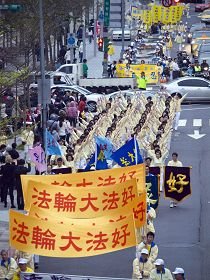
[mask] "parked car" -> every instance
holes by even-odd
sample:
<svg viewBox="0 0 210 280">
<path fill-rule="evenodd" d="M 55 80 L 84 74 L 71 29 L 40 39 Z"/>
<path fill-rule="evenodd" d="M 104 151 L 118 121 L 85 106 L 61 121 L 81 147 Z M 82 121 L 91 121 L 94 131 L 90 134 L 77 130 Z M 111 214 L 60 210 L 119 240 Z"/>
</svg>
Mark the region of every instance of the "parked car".
<svg viewBox="0 0 210 280">
<path fill-rule="evenodd" d="M 207 80 L 203 78 L 193 77 L 184 77 L 177 79 L 165 85 L 166 91 L 167 91 L 171 94 L 175 93 L 179 93 L 183 96 L 185 93 L 189 93 L 188 94 L 184 101 L 186 103 L 197 103 L 210 102 L 210 82 Z"/>
<path fill-rule="evenodd" d="M 208 4 L 196 4 L 195 7 L 195 12 L 202 12 L 210 8 L 210 3 L 206 3 Z"/>
<path fill-rule="evenodd" d="M 198 16 L 199 18 L 200 16 L 201 22 L 207 23 L 210 23 L 210 9 L 207 10 L 203 12 L 203 13 Z"/>
<path fill-rule="evenodd" d="M 199 55 L 203 53 L 207 53 L 208 52 L 209 54 L 210 50 L 210 43 L 205 43 L 201 45 L 200 46 L 199 51 Z"/>
</svg>

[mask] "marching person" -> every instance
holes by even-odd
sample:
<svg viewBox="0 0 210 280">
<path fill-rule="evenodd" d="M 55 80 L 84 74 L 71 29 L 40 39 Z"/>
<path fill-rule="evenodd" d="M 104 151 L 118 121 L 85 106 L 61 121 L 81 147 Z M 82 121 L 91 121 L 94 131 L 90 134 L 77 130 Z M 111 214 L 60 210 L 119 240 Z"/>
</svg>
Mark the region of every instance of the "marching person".
<svg viewBox="0 0 210 280">
<path fill-rule="evenodd" d="M 181 167 L 183 166 L 182 162 L 178 160 L 178 153 L 174 152 L 173 154 L 172 152 L 172 161 L 171 159 L 168 163 L 168 166 L 177 167 Z M 177 205 L 178 204 L 174 201 L 170 201 L 170 208 L 176 207 Z"/>
<path fill-rule="evenodd" d="M 2 259 L 0 263 L 0 279 L 3 280 L 10 280 L 12 279 L 15 272 L 17 268 L 17 264 L 14 258 L 10 258 L 8 255 L 8 252 L 6 250 L 2 250 L 1 253 L 1 259 Z"/>
<path fill-rule="evenodd" d="M 184 269 L 183 268 L 179 268 L 177 267 L 174 272 L 172 272 L 175 278 L 175 280 L 185 280 Z"/>
<path fill-rule="evenodd" d="M 154 264 L 157 267 L 151 271 L 150 276 L 150 280 L 173 280 L 173 278 L 170 270 L 166 268 L 165 268 L 164 264 L 164 260 L 160 259 L 157 259 Z"/>
<path fill-rule="evenodd" d="M 136 257 L 139 258 L 140 252 L 145 248 L 147 249 L 149 254 L 148 257 L 151 262 L 154 263 L 158 255 L 158 247 L 155 243 L 154 240 L 155 234 L 152 232 L 148 232 L 146 237 L 138 246 L 137 244 L 136 253 Z"/>
<path fill-rule="evenodd" d="M 154 266 L 151 262 L 149 258 L 148 259 L 149 254 L 148 250 L 144 248 L 144 249 L 141 250 L 141 254 L 140 258 L 135 258 L 133 262 L 133 272 L 132 279 L 149 279 L 150 273 L 152 270 Z"/>
<path fill-rule="evenodd" d="M 180 96 L 182 95 L 178 93 L 174 95 L 173 102 L 175 103 L 173 103 L 176 115 L 175 118 L 175 122 L 174 129 L 177 130 L 178 128 L 179 121 L 181 112 L 181 104 L 184 99 L 187 95 L 188 94 L 187 92 L 184 96 Z"/>
<path fill-rule="evenodd" d="M 27 262 L 27 267 L 32 268 L 30 269 L 34 270 L 34 255 L 18 250 L 16 250 L 14 254 L 14 258 L 18 264 L 20 259 L 25 259 Z"/>
<path fill-rule="evenodd" d="M 30 273 L 34 272 L 32 268 L 31 270 L 31 268 L 27 266 L 27 262 L 28 263 L 26 259 L 22 258 L 20 258 L 18 262 L 18 265 L 19 267 L 14 274 L 13 279 L 14 280 L 20 280 L 21 278 L 20 279 L 20 275 L 21 271 L 23 274 L 24 272 L 26 273 Z"/>
</svg>

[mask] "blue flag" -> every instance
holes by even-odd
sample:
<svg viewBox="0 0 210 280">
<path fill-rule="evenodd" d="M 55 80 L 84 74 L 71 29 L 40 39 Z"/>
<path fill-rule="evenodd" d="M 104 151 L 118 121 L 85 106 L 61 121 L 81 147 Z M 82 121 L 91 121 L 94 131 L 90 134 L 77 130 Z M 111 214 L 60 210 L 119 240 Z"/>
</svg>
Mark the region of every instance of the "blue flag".
<svg viewBox="0 0 210 280">
<path fill-rule="evenodd" d="M 98 170 L 108 169 L 108 165 L 105 157 L 103 149 L 100 149 L 99 145 L 96 145 L 96 153 L 92 155 L 92 156 L 90 160 L 85 169 L 86 171 L 91 170 L 89 169 L 93 166 L 95 166 L 97 171 Z"/>
<path fill-rule="evenodd" d="M 59 144 L 58 143 L 47 129 L 46 131 L 46 136 L 47 150 L 47 154 L 50 155 L 57 155 L 62 156 L 62 152 Z"/>
<path fill-rule="evenodd" d="M 105 157 L 108 160 L 112 159 L 111 158 L 112 152 L 113 154 L 114 147 L 112 143 L 108 138 L 100 136 L 96 136 L 95 139 L 96 143 L 100 148 L 100 150 L 103 150 Z"/>
<path fill-rule="evenodd" d="M 143 161 L 138 144 L 136 140 L 136 139 L 133 138 L 125 144 L 112 154 L 111 158 L 119 165 L 123 167 L 143 163 Z"/>
<path fill-rule="evenodd" d="M 158 176 L 146 176 L 146 186 L 147 194 L 149 201 L 150 206 L 155 209 L 158 207 L 159 199 L 159 195 L 158 180 Z"/>
</svg>

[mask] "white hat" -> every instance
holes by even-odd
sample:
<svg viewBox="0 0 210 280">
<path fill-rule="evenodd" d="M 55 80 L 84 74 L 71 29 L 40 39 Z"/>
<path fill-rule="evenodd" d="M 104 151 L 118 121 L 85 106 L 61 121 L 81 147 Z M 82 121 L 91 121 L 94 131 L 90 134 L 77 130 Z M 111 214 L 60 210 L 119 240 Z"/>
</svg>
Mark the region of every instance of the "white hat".
<svg viewBox="0 0 210 280">
<path fill-rule="evenodd" d="M 144 249 L 141 250 L 141 254 L 145 254 L 149 255 L 149 251 L 148 250 L 144 248 Z"/>
<path fill-rule="evenodd" d="M 27 260 L 23 258 L 20 258 L 18 262 L 18 264 L 27 264 Z"/>
<path fill-rule="evenodd" d="M 179 267 L 175 268 L 175 271 L 173 272 L 172 273 L 176 275 L 177 274 L 184 274 L 184 269 L 182 268 L 177 268 Z"/>
<path fill-rule="evenodd" d="M 154 263 L 154 265 L 164 265 L 164 260 L 162 259 L 157 259 Z"/>
</svg>

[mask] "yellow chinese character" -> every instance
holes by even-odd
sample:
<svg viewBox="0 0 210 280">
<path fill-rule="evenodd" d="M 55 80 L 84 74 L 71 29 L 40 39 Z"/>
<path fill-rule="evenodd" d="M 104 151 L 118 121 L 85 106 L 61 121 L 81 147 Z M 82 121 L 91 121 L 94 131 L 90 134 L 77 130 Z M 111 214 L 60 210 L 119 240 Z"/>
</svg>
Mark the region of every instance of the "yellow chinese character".
<svg viewBox="0 0 210 280">
<path fill-rule="evenodd" d="M 102 150 L 101 149 L 97 159 L 98 160 L 104 161 L 105 157 L 104 154 Z"/>
<path fill-rule="evenodd" d="M 186 175 L 182 174 L 177 174 L 177 179 L 176 178 L 173 174 L 173 172 L 171 172 L 170 175 L 169 180 L 167 180 L 167 183 L 169 187 L 169 192 L 173 192 L 182 193 L 185 185 L 186 187 L 189 183 L 189 181 L 183 181 L 186 179 Z M 176 185 L 178 185 L 180 188 L 177 189 Z M 177 180 L 178 178 L 180 180 Z"/>
<path fill-rule="evenodd" d="M 135 155 L 133 153 L 129 152 L 128 151 L 128 156 L 131 160 L 131 162 L 134 162 L 135 160 Z"/>
<path fill-rule="evenodd" d="M 120 158 L 121 163 L 125 166 L 126 166 L 130 165 L 130 163 L 125 157 L 121 157 L 123 158 Z"/>
</svg>

